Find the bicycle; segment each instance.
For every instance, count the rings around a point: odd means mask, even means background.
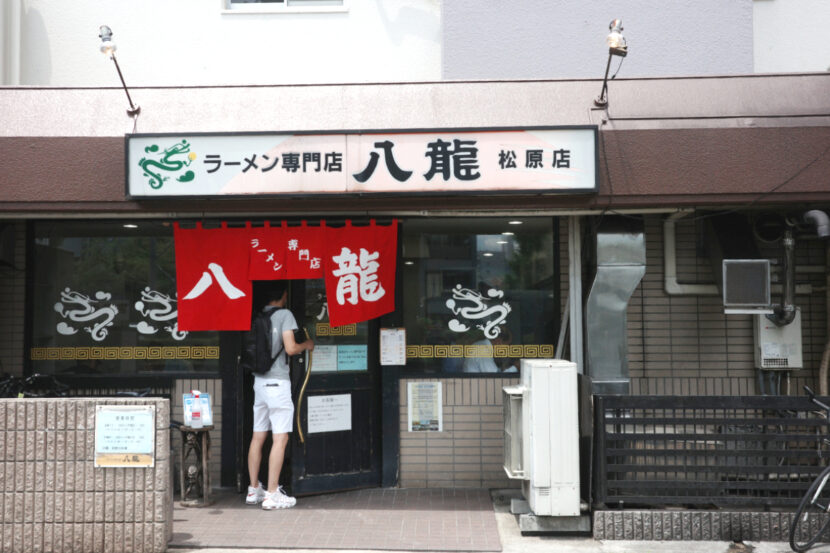
[[[830,526],[830,486],[826,486],[830,480],[830,466],[826,466],[811,484],[796,510],[789,532],[789,544],[793,551],[800,553],[808,550],[823,536]],[[810,401],[822,409],[821,417],[830,422],[830,407],[818,399],[809,387],[804,386]],[[830,445],[830,441],[825,437],[819,441]],[[797,539],[804,536],[810,537],[805,541]]]

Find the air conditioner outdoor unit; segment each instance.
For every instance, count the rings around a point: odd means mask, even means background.
[[[780,327],[763,315],[756,315],[754,327],[755,333],[755,363],[757,368],[769,370],[786,370],[803,368],[802,347],[801,309],[796,307],[796,315],[791,323]]]
[[[538,516],[580,516],[580,484],[577,377],[576,364],[569,361],[548,359],[522,359],[521,364],[521,384],[503,388],[505,429],[504,467],[508,477],[522,480],[522,491],[533,513]]]

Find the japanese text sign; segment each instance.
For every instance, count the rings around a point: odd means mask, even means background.
[[[95,412],[95,448],[94,467],[153,467],[155,447],[155,408],[151,405],[133,405],[127,406],[97,405]]]
[[[253,280],[325,278],[330,325],[338,326],[369,320],[394,310],[396,257],[397,253],[397,220],[386,226],[376,225],[373,219],[368,226],[352,226],[350,220],[341,228],[327,227],[324,222],[318,227],[308,226],[304,220],[300,226],[288,226],[285,222],[277,228],[266,223],[263,227],[228,228],[223,222],[222,228],[206,229],[199,224],[191,230],[175,226],[176,272],[178,299],[178,329],[183,330],[246,330],[250,328]]]
[[[597,128],[586,127],[473,130],[445,130],[379,133],[275,134],[127,135],[127,195],[134,198],[274,194],[297,195],[367,193],[447,193],[481,191],[559,193],[595,192],[597,188]]]
[[[394,310],[395,278],[395,263],[397,239],[397,225],[377,226],[373,223],[367,227],[352,227],[348,222],[343,229],[330,229],[326,236],[325,273],[326,295],[328,299],[330,324],[335,327],[374,318]]]
[[[174,230],[177,292],[178,300],[178,326],[180,330],[194,331],[205,330],[246,330],[250,329],[252,301],[252,283],[248,275],[249,267],[249,228],[228,228],[224,223],[221,228],[205,229],[199,224],[193,229],[183,229],[176,224]]]

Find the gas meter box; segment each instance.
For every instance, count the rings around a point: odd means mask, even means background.
[[[580,484],[577,377],[576,364],[569,361],[548,359],[522,359],[521,364],[521,385],[503,388],[505,429],[504,468],[510,478],[521,479],[523,493],[533,513],[539,516],[580,516]]]

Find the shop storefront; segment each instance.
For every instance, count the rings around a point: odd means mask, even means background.
[[[815,177],[827,169],[825,116],[806,113],[799,119],[775,117],[782,87],[809,100],[827,82],[818,77],[794,77],[628,81],[615,88],[614,116],[590,108],[597,82],[524,82],[145,90],[139,135],[123,139],[123,113],[104,117],[95,110],[118,102],[117,90],[1,91],[3,105],[16,105],[0,144],[5,160],[0,218],[12,246],[2,251],[13,267],[3,277],[5,324],[15,329],[2,344],[4,370],[53,374],[84,393],[150,387],[173,398],[173,417],[181,415],[181,393],[195,388],[212,393],[216,417],[212,449],[214,482],[236,487],[243,473],[250,385],[238,372],[239,330],[189,330],[177,324],[183,298],[177,287],[175,226],[236,229],[274,227],[337,228],[396,225],[394,309],[379,316],[342,325],[331,325],[331,296],[323,278],[290,278],[290,307],[317,343],[291,446],[291,484],[296,494],[368,486],[495,487],[512,485],[502,471],[502,387],[517,381],[516,360],[566,355],[588,375],[582,308],[590,285],[595,234],[608,216],[634,217],[645,230],[645,276],[622,336],[638,347],[629,359],[633,392],[653,390],[656,382],[709,377],[755,379],[745,361],[752,344],[724,346],[725,362],[662,357],[675,331],[693,332],[697,354],[719,307],[712,297],[663,318],[667,341],[653,347],[642,322],[670,303],[663,282],[662,222],[667,213],[704,208],[790,210],[830,202],[826,186]],[[726,86],[735,98],[764,98],[768,104],[731,117],[702,118]],[[701,235],[693,227],[677,247],[680,278],[695,277]],[[80,95],[79,115],[46,124],[21,115]],[[411,408],[418,389],[433,396],[436,417],[419,417]],[[700,98],[699,104],[667,101],[651,108],[636,99],[673,97],[666,89]],[[401,339],[403,362],[382,362],[385,338]],[[512,145],[501,133],[532,133],[544,146]],[[140,139],[177,138],[159,146],[154,166]],[[804,319],[820,343],[825,316]],[[297,130],[265,148],[255,141],[274,136],[275,130]],[[189,183],[221,174],[225,180],[192,190]],[[283,176],[285,189],[267,188],[270,174]],[[298,358],[294,368],[298,381],[308,366]],[[573,145],[573,131],[587,134],[585,144]],[[232,106],[205,115],[201,105]],[[186,140],[189,151],[169,149]],[[199,142],[219,137],[226,145]],[[812,243],[804,255],[822,251]]]

